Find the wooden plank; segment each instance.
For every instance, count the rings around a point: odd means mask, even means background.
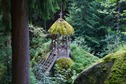
[[[53,66],[56,60],[62,58],[69,58],[70,49],[69,48],[69,43],[71,42],[67,42],[67,45],[62,45],[64,46],[60,45],[56,46],[51,52],[47,59],[42,63],[43,69],[42,71],[45,72],[49,72]],[[55,57],[54,55],[55,53]]]

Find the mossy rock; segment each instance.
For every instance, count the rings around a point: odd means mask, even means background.
[[[99,61],[100,62],[96,64],[86,70],[85,70],[81,73],[79,74],[81,75],[77,75],[79,76],[75,79],[74,84],[126,84],[126,51],[118,51],[118,52],[110,54],[106,56]]]
[[[59,70],[66,69],[70,68],[74,63],[74,61],[72,59],[68,58],[61,58],[56,61],[56,65],[57,65]]]

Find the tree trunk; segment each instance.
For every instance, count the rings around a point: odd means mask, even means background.
[[[29,62],[30,58],[29,53],[29,35],[28,22],[27,7],[27,0],[11,0],[11,12],[12,28],[12,84],[30,84],[29,69],[30,67]]]

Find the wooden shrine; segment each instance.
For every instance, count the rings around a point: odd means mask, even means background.
[[[49,72],[57,59],[64,58],[69,58],[70,50],[70,34],[73,34],[74,32],[74,30],[70,24],[68,23],[63,19],[62,19],[61,15],[63,14],[60,14],[60,18],[51,26],[49,30],[48,30],[51,35],[51,47],[50,45],[51,52],[45,61],[42,62],[42,68],[43,66],[42,71],[43,73],[48,72]]]

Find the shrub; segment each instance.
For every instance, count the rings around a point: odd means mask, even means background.
[[[40,49],[43,49],[44,51],[45,47],[47,47],[47,44],[49,44],[48,40],[49,41],[46,37],[45,39],[46,36],[46,33],[43,28],[31,25],[29,25],[30,33],[30,55],[32,59],[34,57],[36,53],[40,51]],[[47,43],[46,44],[46,42],[47,42]],[[45,43],[45,44],[44,45],[44,43]],[[46,49],[47,49],[48,48],[46,48]]]
[[[36,84],[37,81],[33,72],[32,67],[30,70],[30,84]]]
[[[82,47],[76,45],[76,44],[72,44],[70,45],[71,53],[71,58],[75,63],[72,68],[73,69],[77,71],[78,73],[90,66],[92,63],[96,62],[99,58],[85,51]]]
[[[118,35],[113,34],[109,33],[111,34],[106,35],[104,40],[101,40],[101,42],[103,45],[102,44],[103,49],[101,49],[101,51],[95,54],[100,57],[104,57],[104,56],[113,52],[122,42],[121,37]]]
[[[73,81],[76,75],[76,71],[71,69],[71,67],[74,63],[72,59],[68,58],[62,58],[58,60],[57,60],[54,68],[55,70],[55,76],[60,78],[60,82],[61,80],[63,84],[65,83],[66,84],[71,84]]]
[[[35,63],[43,62],[49,55],[50,53],[50,48],[49,47],[50,41],[47,42],[42,44],[41,47],[37,48],[36,50],[32,48],[31,49],[32,56],[33,58],[31,60],[31,67],[33,67]]]
[[[123,44],[119,44],[117,47],[117,48],[114,49],[113,52],[122,51],[122,50],[126,50],[126,43],[121,43]]]
[[[43,73],[42,70],[42,65],[40,64],[39,64],[35,65],[35,66],[31,68],[30,75],[30,80],[31,78],[30,82],[32,82],[29,84],[56,84],[58,83],[54,83],[52,82],[56,82],[52,80],[52,77],[49,77],[49,73]]]
[[[9,46],[2,46],[4,47],[0,47],[0,84],[11,84],[12,74],[12,54],[11,47]],[[2,78],[2,79],[1,80],[1,78]]]
[[[78,36],[80,37],[76,37],[76,39],[72,42],[78,46],[81,46],[85,51],[90,52],[91,52],[91,49],[87,44],[84,37],[82,36]],[[76,46],[75,45],[75,47],[76,47]]]
[[[54,73],[56,77],[62,78],[61,79],[61,81],[65,84],[69,84],[73,83],[74,79],[76,78],[78,73],[79,73],[83,70],[90,66],[92,63],[96,62],[99,58],[94,56],[94,55],[91,54],[85,51],[82,47],[76,45],[76,44],[72,44],[70,45],[71,55],[70,55],[72,60],[71,60],[67,58],[62,58],[58,60],[57,61],[54,68],[55,73]]]
[[[59,69],[60,70],[65,69],[69,69],[74,63],[72,59],[68,58],[62,58],[58,60],[57,59],[56,63]]]
[[[0,64],[0,84],[3,80],[4,76],[6,67],[2,64]]]

